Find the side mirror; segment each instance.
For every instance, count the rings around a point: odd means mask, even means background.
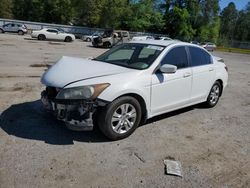
[[[175,73],[177,70],[177,66],[168,64],[165,64],[161,66],[159,70],[163,73]]]

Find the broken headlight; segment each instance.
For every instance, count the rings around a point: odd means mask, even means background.
[[[61,90],[56,97],[56,99],[74,99],[95,99],[103,90],[107,88],[110,84],[106,83],[102,83],[104,84],[98,84],[94,85],[84,86],[70,88],[66,88]]]

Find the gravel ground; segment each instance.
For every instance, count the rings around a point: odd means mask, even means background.
[[[98,130],[91,132],[74,132],[66,129],[65,126],[43,111],[39,100],[42,87],[39,80],[47,65],[53,64],[57,60],[64,55],[79,57],[87,57],[99,55],[106,50],[89,47],[89,43],[78,41],[72,43],[54,42],[31,40],[29,36],[21,36],[6,34],[1,34],[0,42],[0,112],[2,112],[0,124],[0,187],[66,187],[177,187],[250,187],[250,59],[250,55],[213,52],[217,56],[223,57],[229,68],[229,84],[217,106],[211,110],[195,106],[159,116],[150,120],[144,125],[139,127],[133,135],[126,139],[113,142],[108,141]],[[178,160],[182,163],[183,177],[164,175],[164,159],[173,159]]]

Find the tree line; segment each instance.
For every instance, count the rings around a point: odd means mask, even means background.
[[[203,41],[210,41],[218,43],[227,43],[233,40],[250,41],[250,2],[247,4],[245,9],[240,11],[237,10],[234,3],[228,3],[230,4],[221,11],[219,5],[219,0],[0,0],[0,17],[31,21],[62,24],[70,24],[92,27],[124,29],[134,31],[161,33],[180,40],[188,41],[192,40]]]

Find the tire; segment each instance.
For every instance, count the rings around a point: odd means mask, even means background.
[[[39,34],[38,36],[38,40],[46,40],[46,36],[42,34]]]
[[[205,105],[209,108],[211,108],[215,106],[218,102],[222,92],[222,86],[219,81],[216,81],[212,87],[207,98],[207,102],[206,100]]]
[[[18,35],[24,35],[24,32],[20,30],[18,31]]]
[[[104,42],[103,45],[104,48],[110,48],[111,47],[111,43],[109,42]]]
[[[86,41],[89,42],[92,40],[89,38],[87,38]]]
[[[0,29],[0,33],[4,33],[4,30],[2,29]]]
[[[104,108],[98,116],[98,125],[102,133],[107,137],[112,140],[117,140],[122,139],[127,137],[133,133],[140,123],[142,114],[140,103],[134,98],[129,96],[125,96],[119,98],[115,100]]]
[[[72,40],[73,39],[69,36],[67,36],[64,41],[67,42],[71,42]]]

